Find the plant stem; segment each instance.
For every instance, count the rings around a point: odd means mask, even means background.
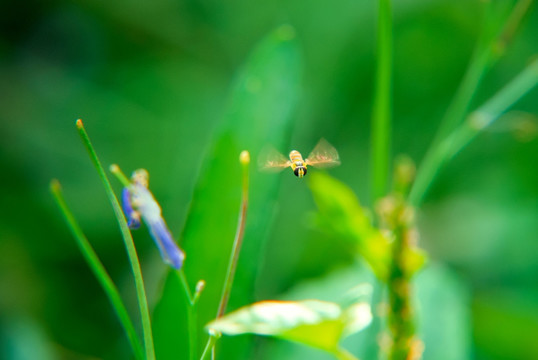
[[[492,123],[509,108],[528,92],[536,86],[538,82],[538,60],[535,60],[528,66],[508,84],[485,103],[469,115],[466,121],[457,128],[435,147],[431,150],[431,154],[422,165],[420,173],[421,179],[421,185],[416,183],[412,188],[409,200],[415,206],[419,203],[427,188],[426,184],[432,183],[442,166],[460,151],[482,130]]]
[[[225,312],[232,288],[233,282],[244,234],[248,204],[249,172],[250,156],[247,150],[241,152],[240,157],[240,162],[242,170],[242,193],[241,204],[238,223],[230,257],[222,293],[217,313],[217,318],[221,317]],[[210,335],[201,359],[214,359],[214,351],[216,342],[220,336],[211,329],[209,329]]]
[[[111,164],[109,168],[110,172],[114,175],[115,175],[117,179],[121,182],[124,187],[129,187],[133,184],[131,182],[125,175],[121,170],[117,164]]]
[[[144,360],[144,354],[141,342],[137,335],[133,324],[119,293],[119,292],[93,248],[86,237],[64,199],[60,184],[56,179],[51,182],[50,188],[55,200],[61,211],[86,261],[109,299],[124,329],[137,360]]]
[[[220,337],[219,335],[215,333],[210,330],[209,338],[203,353],[202,352],[201,360],[206,360],[213,359],[214,349],[216,343]]]
[[[484,75],[487,71],[503,53],[531,4],[533,0],[520,0],[516,5],[499,32],[496,36],[490,36],[485,29],[482,34],[468,68],[458,89],[442,120],[438,131],[419,167],[416,178],[411,190],[409,198],[410,204],[417,207],[440,169],[437,165],[439,154],[446,145],[441,144],[457,127],[463,121],[471,103]],[[489,4],[488,16],[492,18],[492,4]]]
[[[184,288],[185,292],[188,302],[188,315],[187,313],[189,344],[189,356],[190,360],[195,360],[197,357],[197,335],[196,318],[195,299],[190,288],[183,269],[181,269],[176,271],[176,275],[177,274]]]
[[[389,354],[389,360],[407,360],[411,351],[415,330],[413,310],[410,299],[411,292],[411,284],[403,266],[405,260],[404,256],[409,246],[409,236],[406,234],[407,230],[401,223],[393,230],[394,238],[394,242],[392,248],[392,265],[388,285],[388,292],[390,308],[389,319],[389,326],[392,336],[392,345]]]
[[[372,117],[371,173],[372,175],[371,181],[372,195],[374,202],[386,193],[390,158],[391,116],[391,88],[392,66],[392,35],[391,0],[379,0],[377,55],[378,60],[377,65],[374,103]]]
[[[248,167],[250,159],[243,161],[244,155],[242,154],[247,153],[246,157],[249,157],[248,152],[241,152],[242,178],[242,194],[241,205],[237,228],[231,253],[222,294],[217,314],[217,318],[221,317],[224,313],[229,299],[233,282],[239,256],[244,234],[248,204],[248,198],[249,176]]]
[[[114,193],[107,176],[99,160],[81,120],[79,119],[76,123],[79,133],[84,144],[104,186],[107,195],[111,203],[118,222],[127,252],[135,282],[143,333],[146,357],[147,360],[154,360],[155,356],[153,338],[148,304],[140,265],[133,239],[120,205]]]

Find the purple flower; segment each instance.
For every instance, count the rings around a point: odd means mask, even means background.
[[[126,186],[122,191],[122,200],[123,210],[125,215],[127,219],[128,225],[130,229],[138,229],[141,223],[140,220],[140,213],[134,210],[131,203],[131,194],[128,188]]]
[[[182,267],[185,255],[174,240],[162,216],[162,212],[159,205],[148,188],[148,172],[142,168],[134,172],[132,176],[132,185],[123,189],[122,197],[124,210],[130,228],[137,228],[140,224],[140,217],[149,229],[151,235],[158,247],[162,257],[165,262],[178,270]]]

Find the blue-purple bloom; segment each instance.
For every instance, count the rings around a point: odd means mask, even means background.
[[[158,247],[164,261],[173,267],[178,270],[182,267],[185,257],[184,253],[173,239],[171,233],[166,224],[162,216],[161,208],[151,193],[148,189],[148,172],[142,168],[134,172],[132,176],[132,184],[128,187],[124,188],[122,195],[123,207],[130,228],[137,228],[140,224],[140,219],[142,219],[149,229],[151,235]]]
[[[128,225],[130,229],[138,229],[141,223],[140,220],[140,213],[134,210],[131,203],[131,193],[126,186],[122,191],[122,200],[123,210],[125,215],[127,219]]]

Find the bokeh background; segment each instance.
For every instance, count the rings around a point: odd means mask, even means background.
[[[0,359],[107,359],[130,358],[128,345],[112,309],[77,248],[48,191],[49,180],[58,178],[82,227],[120,289],[135,320],[137,307],[128,263],[111,207],[75,130],[74,120],[82,117],[103,163],[118,162],[126,172],[144,166],[151,174],[151,185],[171,229],[187,250],[189,280],[194,284],[199,274],[216,270],[204,255],[222,244],[218,222],[225,222],[233,235],[239,203],[237,152],[221,153],[227,162],[214,166],[215,150],[226,146],[222,133],[247,132],[237,137],[257,140],[234,145],[257,154],[264,142],[271,142],[285,153],[293,147],[306,153],[324,136],[340,151],[342,165],[330,173],[352,187],[364,205],[369,205],[369,137],[375,64],[376,1],[196,1],[166,0],[144,1],[46,1],[0,2]],[[538,359],[538,175],[538,142],[533,135],[538,111],[538,93],[535,89],[514,107],[519,111],[484,133],[442,170],[418,212],[421,246],[430,252],[431,263],[417,278],[420,331],[426,341],[426,359]],[[236,308],[254,300],[284,298],[336,299],[358,281],[376,282],[363,263],[350,254],[348,248],[312,226],[308,215],[316,209],[307,185],[289,173],[273,175],[267,187],[253,165],[252,197],[271,206],[251,219],[255,222],[265,215],[264,232],[247,232],[245,251],[241,256],[251,262],[238,270],[238,284],[229,308]],[[417,163],[421,160],[464,73],[481,30],[485,4],[476,0],[404,0],[394,2],[394,93],[392,154],[408,153]],[[283,79],[285,109],[270,101],[259,106],[260,116],[234,123],[234,87],[257,45],[283,23],[293,42],[293,51],[266,69],[281,69],[288,72],[264,75]],[[479,105],[519,72],[538,51],[538,8],[532,7],[506,54],[487,74],[472,106]],[[246,337],[222,340],[222,359],[330,359],[328,355],[301,346],[268,339]],[[167,270],[146,231],[135,232],[151,306],[157,308],[155,318],[176,319],[160,308]],[[369,330],[343,343],[364,359],[376,359],[379,319]],[[187,215],[207,182],[221,181],[220,190],[205,195],[209,223],[185,228]],[[158,358],[185,359],[188,353],[173,326],[156,331],[178,347],[158,345]],[[279,136],[263,133],[273,117],[287,119]],[[204,234],[204,243],[182,243],[193,233]],[[520,118],[528,119],[526,132],[515,131]],[[218,206],[230,194],[230,214]],[[264,67],[263,50],[256,63]],[[222,253],[220,263],[227,262],[228,253]]]

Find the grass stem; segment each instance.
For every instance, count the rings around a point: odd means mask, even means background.
[[[124,329],[134,353],[136,360],[144,360],[144,353],[142,345],[136,333],[135,329],[117,288],[110,277],[95,251],[89,242],[64,199],[60,184],[56,179],[51,182],[50,188],[55,200],[61,211],[86,261],[109,299]]]
[[[197,357],[197,328],[196,324],[197,320],[196,313],[196,302],[189,285],[183,269],[175,271],[182,284],[185,291],[185,295],[188,301],[187,318],[188,326],[189,348],[189,360],[195,360]]]
[[[391,4],[391,0],[379,0],[378,32],[377,49],[377,64],[375,90],[372,118],[371,171],[372,176],[371,180],[372,196],[374,201],[384,196],[387,190],[388,175],[390,163],[391,111],[391,88],[392,66],[392,27]]]
[[[421,200],[427,188],[426,184],[432,183],[441,168],[448,161],[460,151],[482,130],[491,124],[522,97],[531,90],[538,84],[538,60],[535,60],[528,66],[508,84],[492,97],[468,116],[467,120],[457,128],[436,146],[432,149],[431,154],[424,160],[420,174],[420,183],[415,182],[412,188],[409,200],[411,204],[416,206]]]
[[[471,103],[484,75],[504,52],[509,42],[513,37],[524,16],[527,12],[533,0],[520,0],[516,5],[497,34],[491,36],[484,25],[484,30],[479,40],[475,51],[468,68],[458,89],[442,120],[438,131],[419,167],[409,198],[411,205],[418,206],[440,169],[439,164],[439,154],[445,151],[446,145],[446,140],[450,135],[464,120],[469,109]],[[486,24],[489,17],[493,17],[493,4],[489,3],[487,11]]]
[[[240,156],[240,162],[242,166],[242,194],[241,205],[236,233],[225,278],[225,281],[221,298],[217,314],[217,318],[221,317],[224,313],[229,299],[233,282],[244,235],[244,228],[245,228],[248,203],[249,174],[248,167],[250,160],[248,153],[249,152],[243,151]]]
[[[201,357],[201,360],[210,360],[214,359],[214,350],[216,343],[220,337],[220,334],[217,333],[210,329],[209,333],[209,337],[208,340]]]
[[[147,360],[154,360],[155,356],[154,345],[149,311],[142,273],[135,245],[126,220],[119,203],[104,170],[92,145],[88,135],[84,127],[82,120],[76,120],[76,125],[82,140],[105,188],[106,193],[112,206],[119,225],[124,242],[134,278],[142,326],[145,350]]]
[[[237,228],[226,274],[222,293],[217,313],[217,318],[221,317],[225,312],[227,306],[231,291],[244,234],[248,204],[249,174],[250,155],[248,151],[242,151],[239,158],[242,170],[242,193],[241,204]],[[211,328],[209,330],[210,335],[201,359],[214,359],[215,355],[215,344],[219,337]]]

